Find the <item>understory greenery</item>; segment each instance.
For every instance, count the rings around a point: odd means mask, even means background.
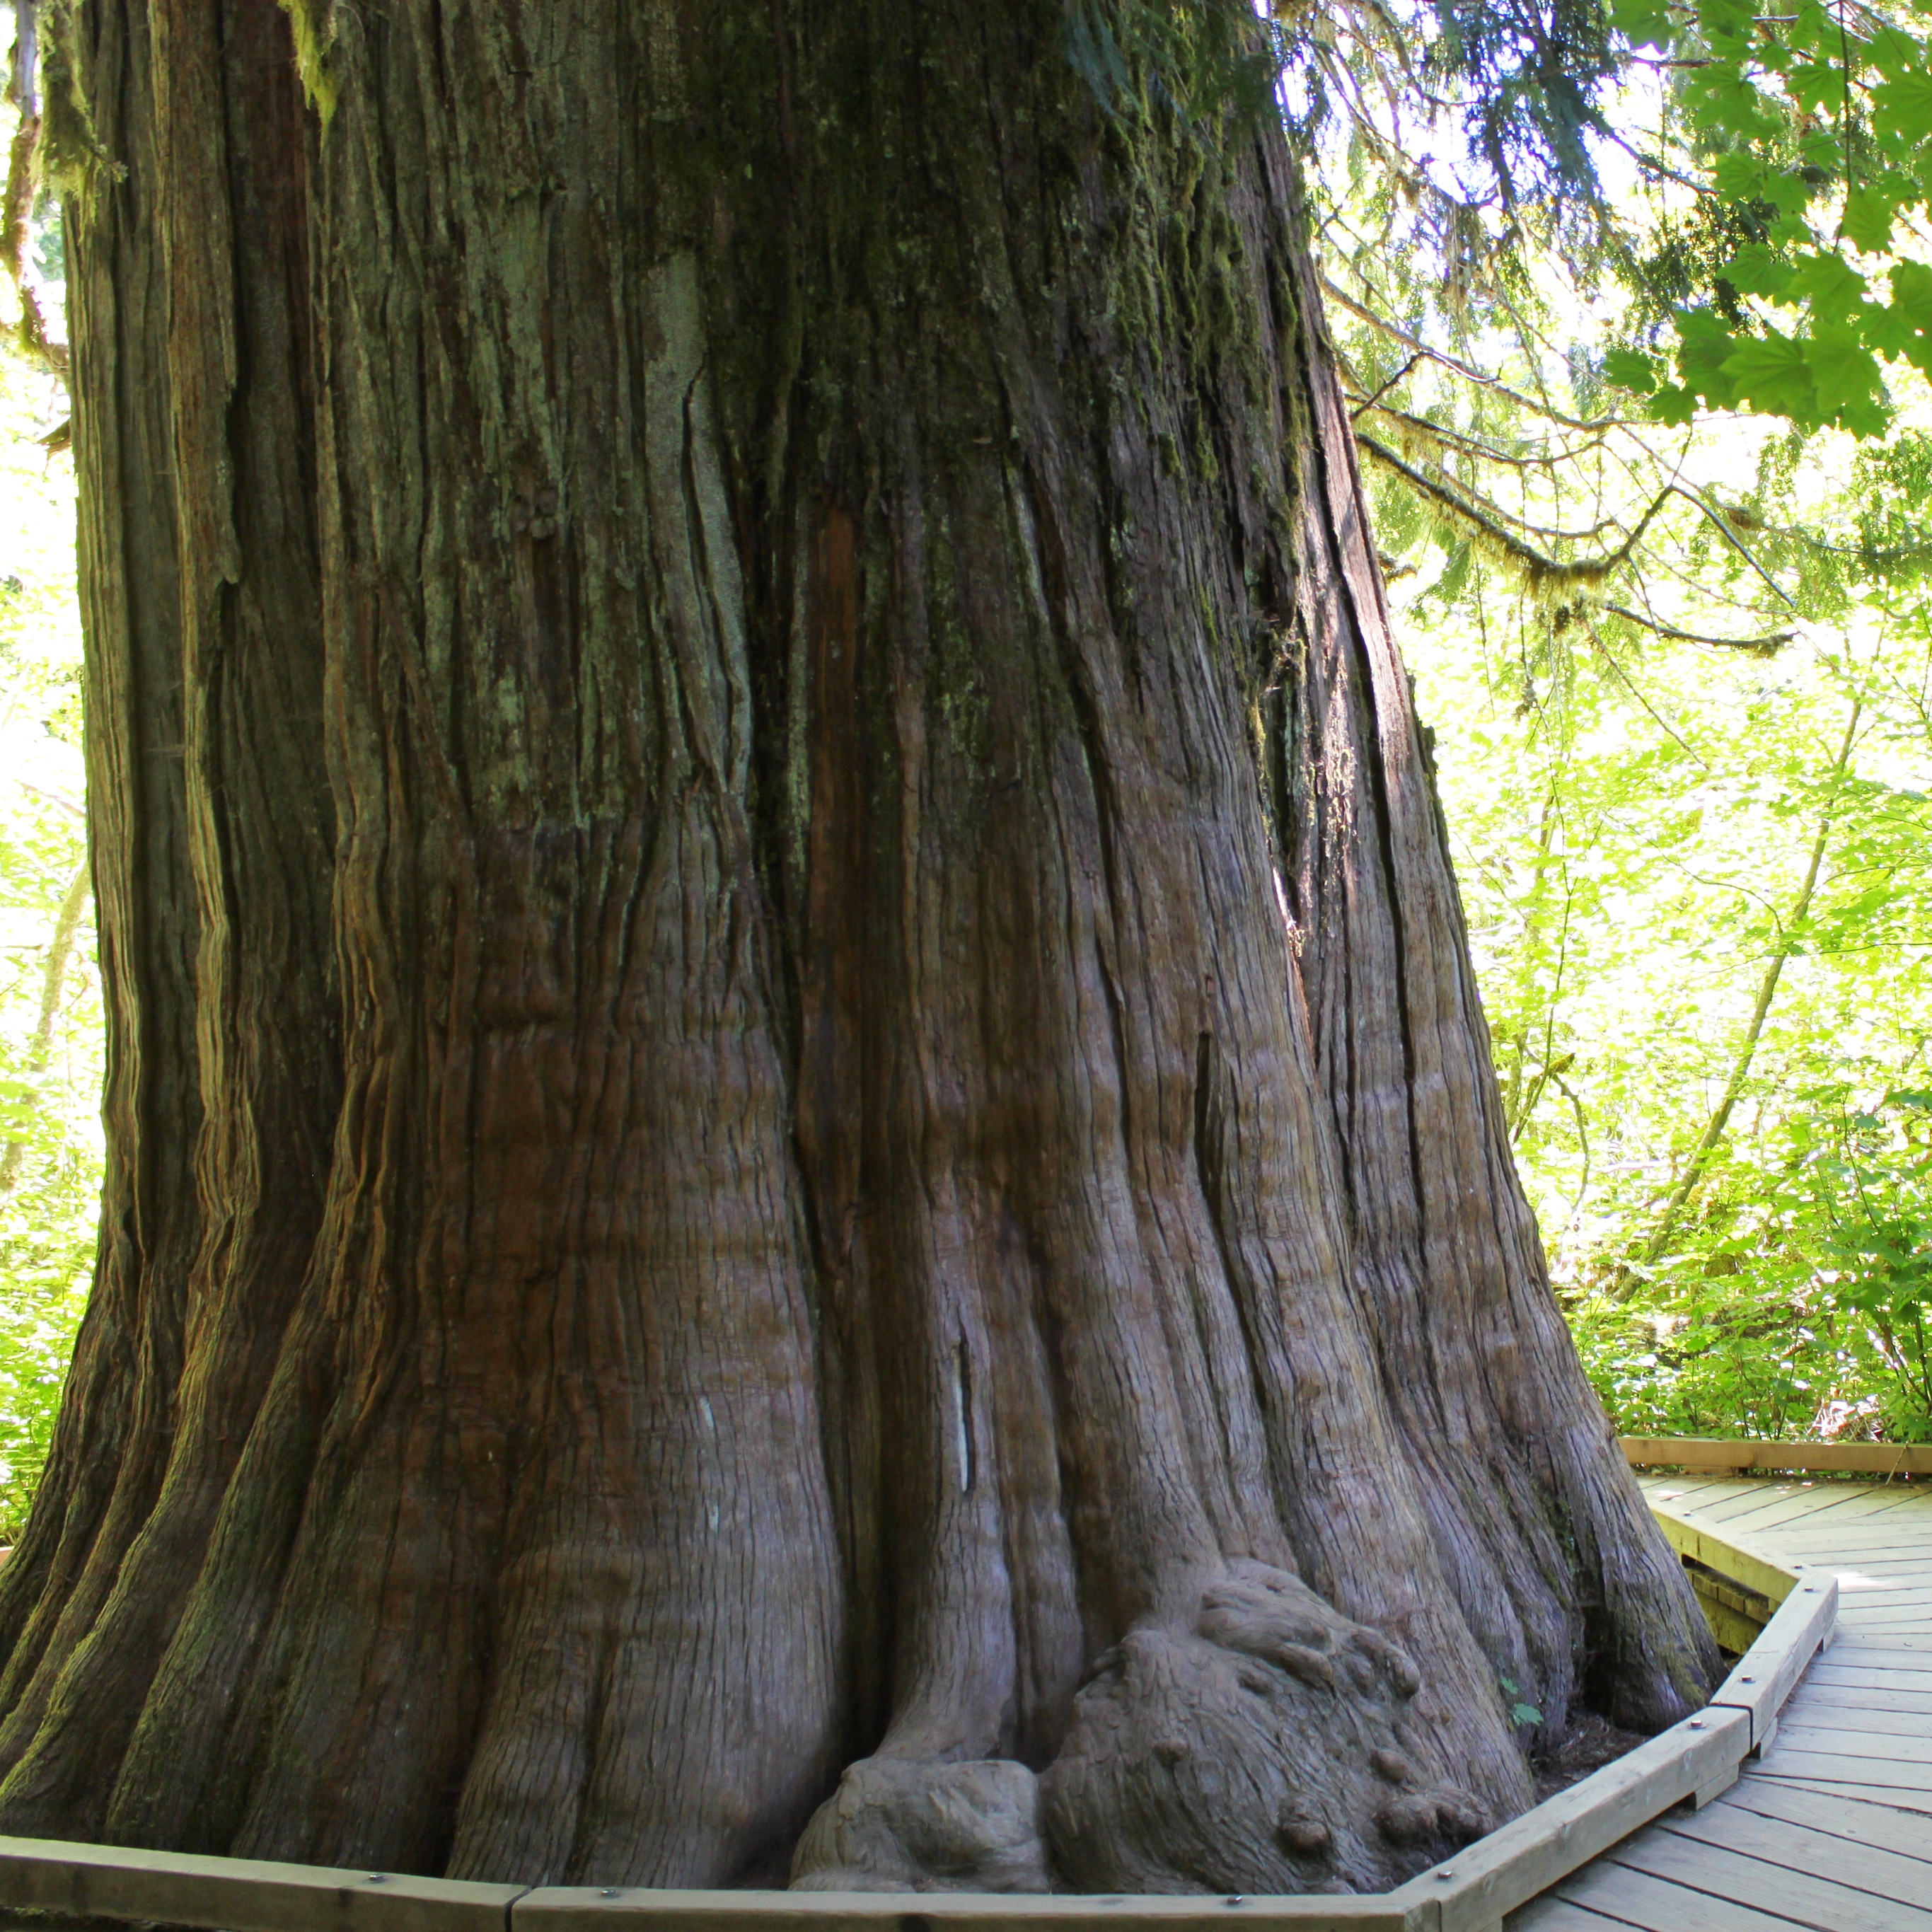
[[[1316,58],[1285,72],[1286,97],[1317,160],[1309,182],[1338,344],[1405,650],[1428,718],[1512,1138],[1592,1378],[1625,1432],[1932,1438],[1932,712],[1928,712],[1932,418],[1924,292],[1932,289],[1932,96],[1920,14],[1853,5],[1757,16],[1730,6],[1436,2],[1396,34],[1378,4],[1324,13]]]
[[[1279,0],[1259,17],[1245,0],[1067,0],[1064,52],[1108,114],[1167,114],[1206,140],[1258,113],[1283,112],[1305,158],[1310,219],[1390,591],[1434,747],[1511,1136],[1591,1376],[1626,1432],[1932,1438],[1932,70],[1918,9],[1807,0],[1774,16],[1714,0]],[[50,188],[82,192],[104,170],[64,63],[75,4],[15,10],[42,30],[41,64],[16,46],[8,98],[5,236],[13,358],[0,357],[0,1544],[11,1540],[45,1451],[91,1265],[100,1167],[101,1022],[83,859],[71,474],[65,455],[61,225]]]
[[[80,728],[80,634],[74,594],[74,502],[71,465],[42,442],[65,418],[65,398],[58,380],[16,358],[0,357],[0,1544],[14,1540],[44,1461],[92,1268],[103,1154],[98,1114],[103,1066],[102,1018],[86,861]]]

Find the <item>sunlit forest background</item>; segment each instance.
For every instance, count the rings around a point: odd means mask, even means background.
[[[1580,1348],[1624,1432],[1932,1441],[1932,400],[1915,371],[1888,372],[1892,418],[1882,436],[1724,415],[1672,425],[1644,412],[1628,300],[1604,291],[1559,213],[1504,229],[1403,155],[1398,112],[1346,98],[1350,51],[1324,41],[1342,108],[1308,116],[1322,260],[1392,598],[1433,753],[1512,1138]],[[86,863],[74,494],[58,358],[30,340],[0,366],[0,1544],[15,1534],[44,1455],[92,1268],[100,1165],[101,1011]],[[57,217],[40,208],[22,279],[56,338],[64,277]],[[1614,194],[1664,245],[1682,212],[1668,178],[1628,168]]]

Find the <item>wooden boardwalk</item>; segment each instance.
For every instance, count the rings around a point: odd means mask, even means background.
[[[1508,1920],[1511,1932],[1613,1932],[1619,1926],[1661,1932],[1786,1932],[1794,1925],[1824,1932],[1932,1932],[1932,1486],[1766,1478],[1714,1480],[1646,1474],[1640,1479],[1648,1495],[1715,1533],[1743,1541],[1786,1566],[1836,1576],[1840,1591],[1838,1640],[1808,1670],[1767,1750],[1732,1790],[1699,1812],[1676,1812],[1637,1832]]]

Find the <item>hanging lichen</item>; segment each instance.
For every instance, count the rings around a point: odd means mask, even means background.
[[[81,80],[76,50],[78,0],[46,0],[42,8],[42,124],[37,163],[40,182],[50,193],[71,200],[85,214],[103,181],[118,179],[125,172],[100,145]]]
[[[308,99],[326,128],[332,115],[338,94],[338,80],[328,58],[338,33],[335,0],[278,0],[290,20],[295,44],[296,64]]]

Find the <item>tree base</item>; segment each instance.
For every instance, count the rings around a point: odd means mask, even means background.
[[[1421,1678],[1411,1658],[1376,1631],[1342,1616],[1288,1571],[1245,1561],[1202,1594],[1193,1620],[1141,1624],[1100,1660],[1078,1696],[1065,1746],[1042,1777],[1004,1760],[934,1765],[880,1756],[855,1764],[807,1829],[794,1856],[794,1885],[801,1889],[1291,1894],[1384,1891],[1491,1828],[1480,1800],[1418,1775]]]

